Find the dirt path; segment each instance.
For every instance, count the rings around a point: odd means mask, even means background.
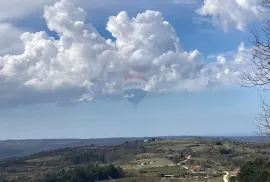
[[[227,173],[223,176],[223,181],[226,182],[230,182],[228,180],[229,172],[225,171],[223,172]]]
[[[186,169],[190,169],[186,166],[182,166]]]

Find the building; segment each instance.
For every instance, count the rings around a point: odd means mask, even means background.
[[[240,169],[238,169],[240,168],[236,169],[232,172],[232,176],[238,176],[239,172],[240,174]]]
[[[202,170],[201,167],[202,166],[191,166],[189,169],[189,171],[194,173],[195,172],[200,172]]]

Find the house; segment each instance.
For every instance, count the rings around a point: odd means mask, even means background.
[[[190,173],[191,171],[192,173],[201,171],[201,166],[191,166],[189,169]]]
[[[232,176],[238,176],[239,172],[240,174],[240,169],[238,169],[240,168],[236,169],[232,172]]]

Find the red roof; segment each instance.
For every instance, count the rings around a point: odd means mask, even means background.
[[[194,170],[200,168],[202,166],[193,166],[189,169],[192,170]]]
[[[236,169],[231,173],[234,175],[238,175],[240,171],[240,169]]]

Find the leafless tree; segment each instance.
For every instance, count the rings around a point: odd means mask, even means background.
[[[254,70],[250,72],[244,73],[242,74],[241,85],[247,87],[256,87],[265,91],[270,91],[270,18],[264,22],[263,26],[259,30],[257,29],[251,31],[252,35],[251,41],[253,45],[251,52],[253,60],[253,66]],[[257,128],[260,135],[266,136],[270,136],[270,106],[269,101],[265,98],[261,97],[261,106],[262,110],[255,118],[256,123],[254,124]],[[262,0],[262,5],[260,9],[260,12],[270,17],[270,0]]]
[[[270,0],[262,0],[262,5],[263,9],[267,10],[265,11],[270,11]]]
[[[256,121],[255,126],[257,130],[259,135],[266,136],[270,136],[270,106],[262,97],[261,102],[261,111],[255,118]]]

